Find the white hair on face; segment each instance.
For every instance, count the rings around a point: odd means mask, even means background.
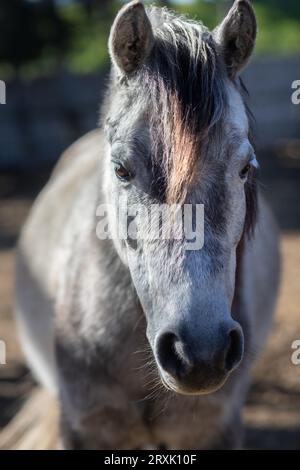
[[[234,127],[241,135],[247,137],[249,132],[249,122],[246,110],[246,108],[241,95],[234,84],[230,81],[228,81],[227,94],[228,92],[228,102],[229,108],[228,112],[230,127]]]

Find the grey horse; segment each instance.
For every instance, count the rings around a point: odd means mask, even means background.
[[[255,14],[249,1],[236,0],[223,22],[212,32],[199,23],[160,8],[147,8],[139,1],[132,1],[121,9],[112,27],[109,44],[112,67],[109,85],[102,113],[101,128],[83,137],[66,152],[34,205],[22,232],[17,252],[16,311],[23,347],[32,370],[40,382],[58,397],[60,405],[60,430],[62,446],[67,449],[209,449],[238,448],[242,446],[241,410],[247,394],[251,365],[265,342],[272,321],[279,281],[280,261],[277,229],[270,210],[256,187],[257,162],[251,138],[251,116],[246,103],[245,90],[239,75],[253,52],[257,30]],[[187,235],[177,236],[178,219],[174,209],[169,219],[170,237],[147,237],[154,219],[160,218],[160,207],[195,207],[204,206],[203,243],[199,249],[189,249]],[[139,236],[121,237],[118,228],[121,218],[134,226]],[[154,216],[150,223],[143,210],[129,219],[127,210],[137,205],[153,210]],[[106,219],[99,217],[103,204],[109,207]],[[98,228],[106,224],[106,237]]]

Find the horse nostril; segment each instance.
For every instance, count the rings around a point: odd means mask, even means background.
[[[244,344],[243,338],[243,334],[239,326],[229,332],[229,342],[228,347],[226,351],[225,358],[225,367],[227,373],[231,371],[238,366],[243,356]]]
[[[188,365],[183,351],[183,347],[182,343],[175,333],[167,332],[162,334],[161,334],[157,340],[157,344],[156,348],[157,358],[160,365],[165,371],[174,376],[181,377],[186,373]]]
[[[238,366],[242,359],[243,355],[244,343],[243,333],[239,324],[232,321],[220,330],[220,334],[215,336],[219,339],[205,342],[205,338],[193,337],[189,336],[185,333],[186,342],[172,331],[166,331],[156,336],[155,347],[155,353],[156,359],[162,371],[170,375],[175,381],[193,389],[214,388],[214,384],[223,383],[225,377]]]

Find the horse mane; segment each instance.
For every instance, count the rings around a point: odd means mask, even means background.
[[[256,168],[252,168],[248,177],[248,179],[245,185],[246,211],[246,215],[244,227],[244,231],[243,238],[247,237],[250,238],[254,235],[254,231],[256,223],[258,210],[258,202],[257,179],[257,172]],[[255,118],[252,112],[248,103],[249,97],[249,92],[244,82],[240,77],[239,81],[240,89],[249,123],[249,139],[253,147],[255,147],[254,129],[255,125]]]
[[[152,151],[154,162],[160,165],[165,189],[165,198],[168,204],[182,203],[186,197],[187,191],[195,179],[196,171],[196,163],[201,153],[202,146],[218,123],[223,119],[227,105],[227,101],[225,89],[225,70],[214,40],[210,32],[201,24],[176,15],[165,9],[151,8],[148,13],[156,36],[155,47],[146,65],[142,67],[139,76],[142,86],[146,89],[151,106],[149,106],[150,112]]]

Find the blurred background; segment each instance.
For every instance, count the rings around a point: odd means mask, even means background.
[[[0,340],[6,341],[7,365],[0,365],[0,430],[9,422],[35,385],[22,359],[12,318],[13,297],[14,248],[20,229],[34,199],[46,181],[61,152],[76,139],[97,126],[99,109],[106,83],[109,66],[107,43],[110,26],[117,9],[125,2],[109,0],[0,0],[0,79],[6,83],[6,105],[0,104]],[[296,366],[291,363],[291,343],[300,337],[300,106],[292,103],[292,83],[300,78],[300,2],[293,0],[253,0],[260,26],[256,54],[243,77],[250,94],[250,105],[256,118],[255,132],[258,158],[261,164],[260,187],[271,203],[282,231],[283,277],[277,316],[267,350],[255,370],[251,391],[245,411],[247,430],[246,447],[252,448],[287,449],[300,448],[300,365]],[[151,3],[169,7],[202,21],[212,29],[221,20],[233,2],[228,0],[170,0]]]

